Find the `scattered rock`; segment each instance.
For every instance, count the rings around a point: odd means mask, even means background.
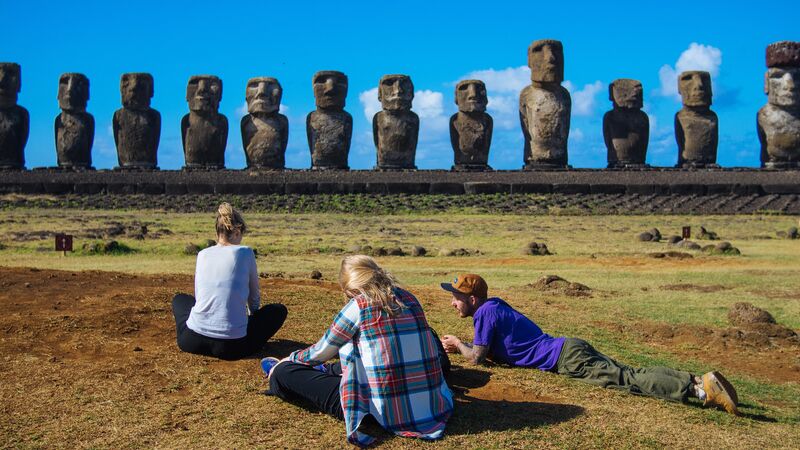
[[[141,347],[137,346],[136,345],[133,349],[134,352],[140,352],[144,350]]]
[[[259,275],[260,278],[285,278],[285,273],[281,271],[274,271],[272,272],[260,272]]]
[[[660,232],[656,227],[645,232],[640,233],[637,237],[638,240],[642,242],[659,242],[662,237]]]
[[[795,240],[796,239],[800,239],[800,235],[798,232],[798,228],[796,227],[792,227],[785,231],[779,231],[776,233],[779,238]]]
[[[732,246],[728,241],[724,241],[714,245],[707,245],[702,248],[703,251],[713,255],[740,255],[741,253],[739,249]]]
[[[427,251],[424,247],[420,246],[414,246],[411,251],[411,255],[415,257],[421,257],[426,255]]]
[[[387,255],[390,256],[405,256],[405,254],[403,250],[399,247],[394,247],[387,250]]]
[[[310,277],[311,279],[318,280],[322,279],[323,275],[322,274],[319,270],[315,270],[311,272]]]
[[[685,252],[669,251],[665,252],[661,252],[651,253],[647,255],[651,257],[659,259],[664,258],[684,259],[688,259],[693,258],[693,255]]]
[[[377,256],[375,257],[382,256],[387,256],[388,252],[386,248],[382,247],[379,247],[372,249],[371,256]]]
[[[710,240],[718,240],[719,238],[716,232],[706,230],[705,228],[701,226],[700,228],[700,232],[698,236],[698,239]]]
[[[683,248],[691,250],[700,250],[701,246],[698,244],[692,241],[686,240],[682,240],[675,245],[678,247]]]
[[[360,247],[360,254],[367,255],[372,255],[373,251],[373,248],[369,245],[365,245]]]
[[[762,323],[774,324],[776,321],[770,313],[749,303],[740,302],[734,304],[729,310],[728,315],[728,319],[731,324],[735,326],[745,326],[753,324]]]
[[[545,243],[529,242],[523,250],[523,254],[528,255],[551,255]]]
[[[442,248],[439,253],[439,256],[446,256],[450,257],[454,256],[458,257],[467,256],[480,255],[481,251],[476,249],[472,250],[463,248],[453,249],[446,249]]]
[[[674,245],[681,241],[682,239],[682,237],[677,235],[673,235],[669,237],[667,241],[669,245]]]
[[[527,286],[539,291],[563,294],[572,297],[587,297],[591,296],[591,290],[588,286],[578,283],[570,282],[556,275],[548,275],[541,278],[534,283]]]
[[[183,253],[187,255],[197,255],[201,249],[198,245],[191,243],[185,246],[183,250]]]
[[[31,287],[31,283],[27,282],[25,284],[24,282],[24,286],[25,288],[29,288]]]

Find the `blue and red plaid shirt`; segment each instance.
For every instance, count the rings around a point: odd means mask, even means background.
[[[318,342],[305,350],[295,352],[290,356],[293,362],[315,365],[320,364],[339,355],[343,369],[340,394],[349,443],[364,446],[371,444],[376,439],[357,430],[366,414],[372,415],[383,428],[400,436],[436,439],[441,437],[454,406],[452,394],[444,379],[439,359],[438,348],[421,306],[412,294],[400,288],[394,288],[395,297],[406,306],[391,317],[379,307],[373,305],[362,295],[352,298],[336,316],[332,325]]]

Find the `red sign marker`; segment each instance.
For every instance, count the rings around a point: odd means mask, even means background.
[[[66,234],[57,234],[55,237],[55,251],[62,251],[65,256],[67,251],[73,251],[73,236]]]

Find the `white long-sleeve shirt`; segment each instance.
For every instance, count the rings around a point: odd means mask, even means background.
[[[248,314],[248,305],[252,313],[260,308],[260,296],[255,256],[253,250],[246,246],[236,245],[217,245],[205,249],[198,253],[195,276],[195,292],[196,302],[186,323],[189,329],[208,337],[227,339],[235,339],[245,337],[247,332]]]

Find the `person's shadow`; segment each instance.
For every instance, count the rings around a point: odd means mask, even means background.
[[[513,389],[502,385],[483,389],[489,382],[492,373],[483,370],[454,366],[448,379],[448,383],[455,394],[455,408],[454,413],[448,424],[446,433],[452,435],[472,434],[484,431],[500,431],[515,430],[553,424],[566,421],[582,415],[586,410],[581,406],[552,402],[545,400],[535,401],[525,399],[524,391]]]
[[[244,358],[245,359],[261,359],[268,356],[276,357],[280,359],[290,355],[294,351],[307,348],[311,344],[288,339],[270,339],[260,350]]]

